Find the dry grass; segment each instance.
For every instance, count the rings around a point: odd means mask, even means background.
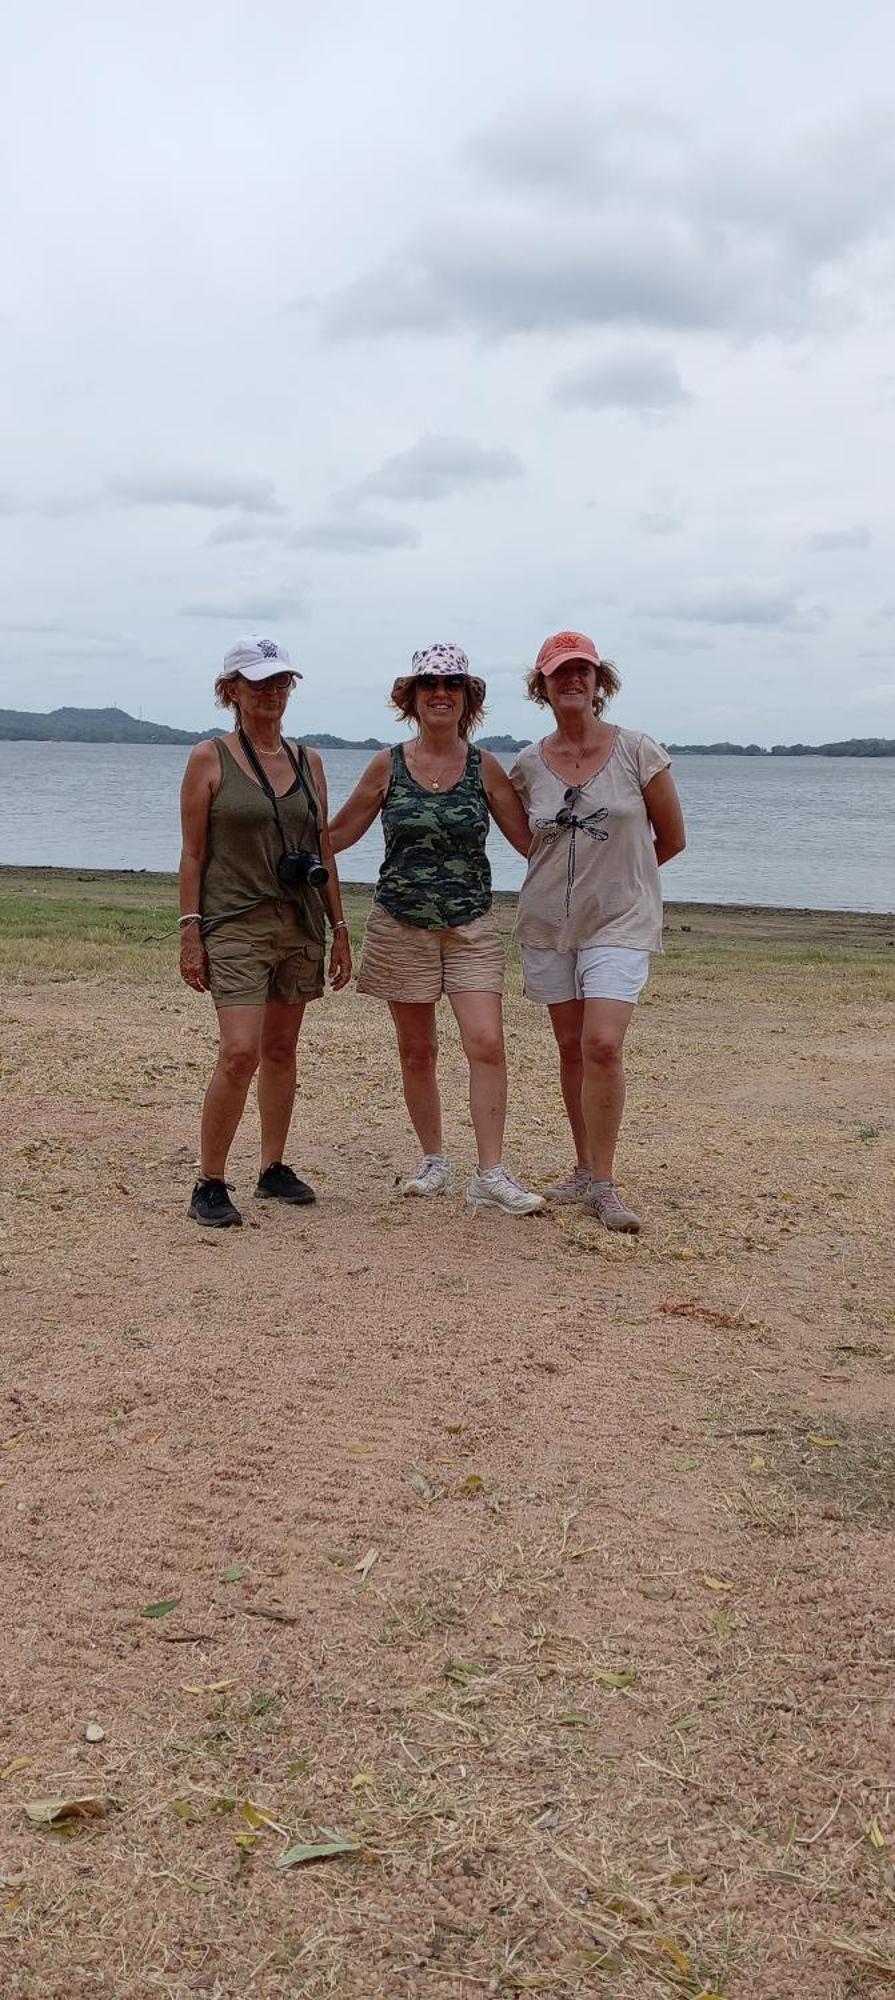
[[[617,1242],[574,1214],[524,1225],[466,1221],[458,1196],[432,1209],[400,1203],[394,1184],[408,1158],[387,1022],[371,1003],[326,1001],[307,1026],[295,1158],[321,1186],[319,1208],[296,1217],[245,1208],[250,1228],[212,1242],[184,1222],[197,1104],[213,1043],[207,1014],[171,979],[168,885],[68,882],[22,878],[1,937],[6,1113],[2,1265],[12,1303],[0,1402],[0,1553],[10,1606],[0,1641],[6,1697],[0,1741],[0,1988],[5,2000],[455,2000],[520,1992],[603,2000],[865,2000],[891,1982],[895,1960],[890,1632],[879,1606],[891,1592],[895,1333],[890,1243],[892,958],[878,929],[751,936],[756,924],[695,920],[657,970],[633,1040],[623,1176],[649,1218],[642,1240]],[[552,1052],[514,977],[508,1005],[514,1163],[536,1177],[566,1163]],[[26,1800],[88,1791],[110,1801],[106,1813],[55,1832],[28,1824]],[[445,1096],[458,1157],[470,1150],[453,1030],[446,1023]],[[310,1866],[277,1867],[289,1846],[340,1837],[350,1850]],[[241,1198],[252,1185],[250,1120],[233,1155]]]

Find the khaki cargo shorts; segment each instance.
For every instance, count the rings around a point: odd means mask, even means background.
[[[428,930],[401,923],[374,901],[367,924],[357,991],[390,1001],[428,1004],[451,992],[504,992],[504,944],[492,909],[465,926]]]
[[[297,906],[289,901],[266,901],[219,924],[205,936],[211,993],[216,1006],[263,1005],[272,1000],[293,1004],[321,997],[324,989],[323,967],[324,945],[301,929]]]

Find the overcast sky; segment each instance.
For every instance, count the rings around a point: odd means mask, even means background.
[[[195,728],[215,720],[210,688],[226,647],[251,628],[283,639],[306,676],[290,715],[295,727],[387,736],[386,690],[418,644],[457,640],[489,685],[489,727],[529,735],[539,728],[520,681],[545,634],[570,625],[589,632],[623,675],[616,717],[666,739],[778,741],[895,733],[895,584],[891,503],[895,386],[895,25],[890,0],[752,0],[749,6],[670,0],[457,0],[440,10],[412,0],[260,0],[35,2],[7,19],[0,161],[6,206],[0,261],[0,387],[5,445],[0,473],[0,706],[107,705]]]

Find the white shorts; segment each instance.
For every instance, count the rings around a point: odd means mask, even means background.
[[[551,1005],[578,999],[604,999],[635,1004],[649,976],[649,955],[647,951],[621,947],[592,947],[576,951],[561,952],[524,946],[521,950],[525,996],[534,1002]]]

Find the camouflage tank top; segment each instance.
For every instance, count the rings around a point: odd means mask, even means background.
[[[465,771],[457,783],[444,793],[431,793],[413,779],[406,764],[403,745],[392,746],[390,783],[381,811],[386,854],[374,898],[398,921],[420,929],[458,928],[485,914],[491,906],[491,875],[485,847],[491,819],[481,775],[481,752],[474,746],[469,746]]]

